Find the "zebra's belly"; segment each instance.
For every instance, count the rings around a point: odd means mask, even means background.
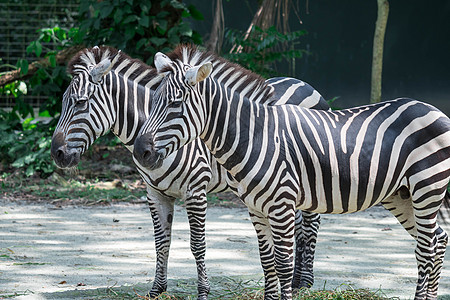
[[[302,190],[304,191],[298,194],[296,202],[297,208],[306,211],[324,214],[342,214],[358,212],[369,208],[379,203],[384,199],[396,193],[398,186],[393,186],[390,191],[382,192],[384,194],[374,193],[375,189],[373,185],[367,185],[362,188],[355,183],[350,183],[344,188],[331,182],[324,182],[324,184],[320,186],[315,186],[314,192]],[[402,185],[400,181],[398,185]]]

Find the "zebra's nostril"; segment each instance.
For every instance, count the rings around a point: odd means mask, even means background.
[[[64,154],[63,150],[59,149],[56,151],[56,155],[55,155],[57,160],[62,161],[64,157]]]
[[[151,157],[151,151],[147,150],[145,150],[143,154],[143,159],[148,161]]]

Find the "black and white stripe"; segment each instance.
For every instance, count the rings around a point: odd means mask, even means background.
[[[69,62],[68,71],[73,77],[63,99],[61,116],[52,140],[52,155],[58,166],[65,168],[75,166],[79,161],[81,156],[97,138],[110,130],[132,151],[135,139],[144,121],[149,117],[153,102],[154,89],[161,80],[154,69],[112,48],[106,47],[95,47],[80,52]],[[207,203],[206,198],[207,193],[224,191],[228,189],[226,170],[219,165],[203,144],[198,140],[173,154],[156,170],[148,170],[137,163],[137,167],[147,185],[147,197],[154,225],[157,258],[155,279],[150,295],[155,296],[167,289],[167,263],[170,245],[172,220],[175,198],[185,199],[191,231],[191,249],[197,262],[199,299],[206,299],[209,289],[204,260],[205,250],[205,220]],[[323,98],[309,85],[299,80],[287,78],[275,78],[268,81],[272,94],[277,97],[270,100],[270,104],[276,104],[276,99],[298,104],[304,100],[308,106],[327,110],[327,105]],[[313,281],[312,264],[319,221],[318,214],[307,213],[302,217],[310,225],[299,237],[310,242],[299,242],[299,261],[307,261],[311,263],[299,263],[297,285],[311,286]],[[302,226],[301,213],[298,218],[298,228]]]
[[[418,265],[418,279],[415,299],[436,299],[439,279],[448,237],[436,221],[438,211],[446,197],[450,174],[450,119],[434,107],[418,101],[404,98],[356,108],[338,111],[313,110],[291,105],[266,106],[256,102],[268,96],[269,89],[251,73],[222,59],[183,45],[167,56],[156,55],[160,73],[165,77],[155,93],[155,100],[158,104],[135,142],[135,149],[147,149],[147,156],[136,155],[143,165],[155,166],[173,151],[200,137],[219,163],[226,168],[234,179],[233,186],[248,207],[258,236],[262,264],[266,280],[265,299],[278,299],[277,281],[281,283],[282,299],[291,299],[291,284],[293,264],[294,222],[296,208],[315,213],[349,213],[359,211],[380,203],[390,210],[417,243],[415,251]],[[196,64],[207,59],[212,62]]]

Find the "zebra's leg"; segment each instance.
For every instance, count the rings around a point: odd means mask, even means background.
[[[278,300],[278,280],[275,268],[274,246],[273,241],[272,233],[270,225],[266,217],[257,212],[250,208],[249,209],[249,214],[257,235],[260,257],[260,259],[265,279],[264,300]]]
[[[427,295],[427,299],[437,299],[437,294],[440,276],[444,260],[445,253],[448,241],[448,236],[446,232],[438,224],[438,226],[435,232],[437,237],[436,255],[434,263],[433,270],[430,276]]]
[[[171,240],[171,232],[174,208],[174,199],[164,197],[158,193],[154,192],[147,188],[147,200],[153,221],[154,229],[155,246],[157,257],[155,275],[153,285],[147,296],[151,298],[156,297],[167,289],[167,268],[169,252]]]
[[[292,300],[292,284],[294,264],[293,252],[294,248],[295,220],[295,211],[294,204],[290,205],[286,202],[283,206],[273,210],[268,218],[271,229],[274,245],[275,271],[280,282],[281,294],[281,300]]]
[[[198,300],[206,300],[210,290],[210,286],[206,272],[205,259],[206,246],[205,237],[205,227],[207,203],[207,199],[205,189],[200,189],[200,192],[196,194],[192,194],[189,198],[186,199],[186,206],[190,227],[190,247],[196,261],[198,278]]]
[[[295,263],[292,284],[292,289],[298,289],[302,287],[312,287],[314,280],[313,265],[318,231],[320,223],[320,215],[315,213],[303,212],[300,210],[296,210],[295,221],[295,240],[296,244],[295,249]]]
[[[418,280],[415,299],[437,299],[438,282],[439,280],[445,253],[448,237],[444,230],[437,224],[437,214],[445,194],[447,181],[444,186],[437,186],[439,183],[421,188],[412,193],[412,200],[417,231],[417,244],[415,253],[418,266]]]
[[[416,222],[416,215],[418,212],[414,206],[410,192],[406,187],[401,187],[396,194],[382,201],[383,206],[391,212],[408,232],[418,243],[416,249],[416,258],[418,263],[419,273],[419,278],[416,295],[416,299],[436,299],[437,295],[438,282],[442,265],[448,238],[446,233],[441,227],[437,225],[435,216],[430,219],[431,215],[427,215],[429,210],[424,213],[424,218],[420,218],[425,222],[421,222],[422,226],[436,227],[430,231],[422,233],[421,243],[419,242],[418,229]],[[432,260],[433,265],[427,272],[425,269],[421,272],[421,265],[429,263],[423,260]],[[427,287],[424,286],[427,281],[429,282]],[[435,208],[434,212],[439,208]],[[425,255],[429,251],[429,255]]]
[[[387,198],[380,203],[395,216],[399,222],[412,237],[417,241],[417,231],[412,200],[409,190],[405,187],[401,187],[396,194]]]

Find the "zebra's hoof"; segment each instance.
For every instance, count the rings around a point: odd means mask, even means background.
[[[210,289],[209,282],[208,284],[200,288],[199,287],[198,296],[198,300],[206,300],[208,299],[208,295],[210,291]]]
[[[160,296],[160,294],[161,294],[167,290],[167,286],[153,285],[152,289],[147,293],[146,298],[153,299],[154,299]]]

